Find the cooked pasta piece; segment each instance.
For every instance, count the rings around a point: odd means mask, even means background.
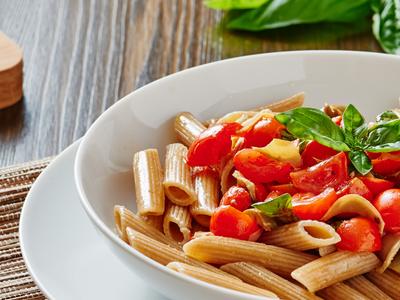
[[[253,201],[256,201],[256,188],[254,183],[243,176],[238,170],[234,171],[232,175],[237,181],[237,185],[243,187],[247,189]]]
[[[319,291],[318,292],[317,294],[324,298],[322,299],[329,300],[370,300],[375,298],[369,298],[364,295],[358,291],[343,283],[339,282]]]
[[[257,263],[283,276],[290,277],[290,273],[297,268],[311,261],[317,257],[301,252],[296,251],[275,246],[267,245],[261,243],[245,241],[229,238],[217,236],[203,236],[190,241],[183,246],[184,252],[189,256],[208,263],[217,264],[224,264],[244,261]]]
[[[393,260],[397,261],[396,260],[397,256],[400,260],[400,234],[395,234],[387,233],[382,239],[382,247],[380,251],[379,250],[378,255],[383,262],[382,266],[381,266],[376,270],[381,273],[382,273],[389,267]]]
[[[273,293],[266,289],[256,287],[252,285],[242,282],[238,277],[237,279],[206,270],[202,268],[192,266],[184,263],[176,262],[172,262],[167,265],[167,267],[173,270],[178,272],[215,285],[242,292],[257,295],[266,296],[272,299],[278,299],[278,297]]]
[[[284,299],[300,300],[313,299],[320,299],[320,298],[291,282],[258,265],[253,263],[241,262],[236,263],[232,263],[221,266],[221,269],[237,277],[250,284],[261,288],[265,288],[270,290],[281,298]]]
[[[184,207],[172,204],[170,204],[164,216],[163,228],[166,236],[180,243],[186,243],[190,239],[191,235],[191,215],[188,207]]]
[[[175,119],[174,126],[175,131],[179,140],[184,144],[189,147],[193,142],[206,128],[203,124],[194,117],[191,113],[187,112],[182,112],[177,115]]]
[[[259,121],[264,118],[272,118],[275,116],[274,115],[270,109],[263,109],[256,113],[255,115],[243,122],[241,123],[242,127],[239,131],[238,129],[238,134],[244,133],[248,132],[251,128],[253,128],[255,124]]]
[[[268,232],[264,232],[260,239],[261,242],[295,250],[302,250],[300,251],[315,249],[324,246],[333,245],[340,241],[340,237],[336,232],[333,227],[328,224],[322,222],[310,220],[303,220],[297,222],[285,225]]]
[[[218,119],[216,123],[219,124],[235,122],[242,124],[243,122],[257,114],[257,112],[253,111],[233,111],[235,112],[231,112]]]
[[[400,298],[400,275],[391,270],[387,270],[383,273],[379,273],[374,271],[367,274],[366,273],[366,277],[385,293],[394,299],[399,300]]]
[[[233,172],[235,171],[233,160],[232,158],[228,160],[227,160],[223,167],[222,166],[221,177],[221,191],[223,195],[231,186],[232,186],[236,184],[236,180],[233,176]]]
[[[318,250],[320,257],[325,256],[332,253],[336,251],[337,249],[335,245],[331,245],[327,246],[324,246],[319,248]]]
[[[300,92],[290,97],[271,104],[266,105],[257,109],[258,110],[269,109],[274,112],[282,112],[296,108],[302,106],[304,102],[305,94],[304,92]]]
[[[396,255],[396,256],[393,260],[389,266],[390,269],[400,274],[400,255]]]
[[[219,181],[215,174],[208,172],[202,172],[195,176],[194,183],[197,196],[197,201],[190,206],[190,212],[195,220],[202,226],[209,227],[210,221],[211,216],[215,210],[218,206],[219,198]]]
[[[159,242],[170,246],[177,249],[181,249],[181,247],[178,243],[171,239],[167,237],[162,233],[155,228],[144,221],[141,217],[136,215],[125,207],[116,205],[114,208],[114,217],[117,231],[119,235],[124,241],[128,242],[128,238],[126,230],[129,227]]]
[[[190,168],[186,163],[187,149],[184,145],[178,143],[167,145],[167,149],[165,163],[165,177],[163,182],[165,193],[171,202],[178,205],[185,206],[192,204],[197,200],[193,182],[191,175]]]
[[[156,149],[148,149],[146,150],[140,151],[134,154],[133,163],[133,172],[134,176],[136,200],[138,213],[141,215],[161,215],[164,213],[165,205],[164,189],[162,185],[163,175],[158,153]]]
[[[161,232],[163,232],[163,219],[164,219],[163,215],[157,216],[147,215],[149,216],[141,216],[142,219],[148,224],[155,228]]]
[[[322,289],[334,284],[350,278],[370,271],[376,268],[380,262],[374,253],[367,252],[359,252],[339,251],[312,261],[298,268],[291,273],[291,277],[303,284],[309,291],[314,292]]]
[[[356,290],[365,296],[369,299],[391,300],[392,298],[390,297],[386,294],[370,281],[363,276],[359,275],[349,279],[345,283],[352,288]]]

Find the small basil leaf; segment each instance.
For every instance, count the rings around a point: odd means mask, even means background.
[[[378,115],[376,119],[377,122],[385,122],[393,120],[399,119],[399,116],[392,110],[388,110]]]
[[[369,129],[368,134],[366,141],[366,147],[369,148],[372,146],[380,146],[378,145],[397,143],[400,139],[400,119],[396,119],[398,120],[394,120],[386,122],[378,123]]]
[[[314,140],[326,146],[338,151],[348,151],[351,149],[346,145],[344,134],[340,128],[325,114],[321,111],[313,108],[302,107],[278,114],[274,117],[281,123],[284,124],[289,132],[296,137],[305,140]]]
[[[361,141],[365,138],[368,133],[368,124],[364,123],[364,124],[357,128],[354,132],[355,135],[359,141]]]
[[[262,5],[268,1],[271,1],[269,0],[205,0],[204,3],[207,6],[214,9],[230,10],[231,9],[247,9],[256,8]]]
[[[274,199],[264,202],[255,203],[251,206],[259,210],[264,214],[269,217],[277,217],[286,215],[288,211],[290,211],[292,207],[291,197],[290,194],[286,193],[286,194],[281,195]]]
[[[358,110],[351,104],[349,104],[346,108],[343,114],[343,117],[344,131],[349,134],[353,135],[357,128],[358,128],[364,124],[365,122],[364,118]]]
[[[387,152],[400,151],[400,141],[397,141],[397,142],[382,144],[375,146],[369,146],[365,148],[366,151],[373,152]]]
[[[355,167],[357,171],[363,175],[365,175],[371,171],[372,167],[371,162],[367,155],[362,151],[353,150],[349,152],[349,157],[354,167]]]

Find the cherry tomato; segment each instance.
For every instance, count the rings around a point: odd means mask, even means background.
[[[272,191],[276,191],[280,193],[281,194],[287,193],[291,195],[298,193],[298,190],[292,185],[294,184],[282,184],[278,185],[274,185],[270,186],[270,190]]]
[[[283,194],[284,193],[281,193],[277,191],[271,191],[267,196],[263,202],[266,202],[274,199]]]
[[[338,197],[340,197],[349,194],[356,194],[360,195],[366,199],[372,202],[373,196],[372,192],[369,189],[363,182],[362,180],[356,177],[346,183],[341,187],[339,189],[337,193]]]
[[[311,192],[317,194],[322,192],[328,187],[336,188],[342,185],[346,181],[348,177],[347,158],[345,152],[340,152],[334,156],[315,165],[306,169],[291,173],[290,176],[292,180],[294,187],[302,191]]]
[[[337,233],[342,237],[340,242],[335,245],[342,250],[346,250],[354,252],[359,252],[364,251],[373,252],[377,251],[381,249],[381,235],[379,231],[378,225],[373,221],[367,218],[360,217],[356,217],[349,220],[343,221],[337,229]]]
[[[309,167],[314,165],[335,155],[338,153],[337,151],[323,145],[322,145],[315,141],[310,141],[306,146],[304,150],[301,155],[304,167]]]
[[[218,164],[224,156],[228,154],[231,150],[231,135],[235,134],[237,130],[241,128],[241,125],[237,123],[227,123],[223,124],[218,124],[207,129],[203,132],[200,135],[191,145],[189,149],[187,157],[187,161],[188,165],[192,166],[206,166]]]
[[[398,172],[400,171],[400,151],[396,151],[398,152],[381,153],[379,157],[376,158],[371,160],[373,168],[373,171],[377,174],[384,176],[388,176]]]
[[[385,223],[385,231],[393,233],[400,232],[400,189],[390,189],[383,192],[377,197],[373,203],[374,205],[380,213]]]
[[[289,182],[289,175],[292,170],[291,164],[287,162],[281,162],[277,160],[271,158],[265,154],[253,149],[244,149],[235,154],[233,161],[236,169],[242,173],[245,177],[252,181],[256,183],[269,183],[274,182],[285,183]]]
[[[216,209],[211,218],[210,225],[210,230],[214,235],[234,238],[244,240],[254,240],[257,238],[261,231],[257,223],[253,218],[246,214],[229,205],[222,205]]]
[[[272,117],[268,118],[262,119],[255,124],[252,129],[251,129],[244,135],[245,141],[245,147],[251,147],[253,146],[258,147],[262,147],[266,145],[272,141],[272,139],[281,137],[280,131],[285,128],[285,127]]]
[[[293,214],[297,216],[299,219],[308,220],[306,219],[315,220],[320,220],[323,216],[337,199],[336,193],[334,189],[329,187],[324,191],[318,195],[314,195],[311,193],[305,193],[295,194],[292,198],[292,204]]]
[[[388,189],[390,189],[394,187],[394,182],[388,180],[376,178],[377,177],[368,177],[364,176],[366,177],[360,177],[360,178],[363,182],[369,189],[372,193],[375,196],[384,191]]]
[[[255,196],[257,201],[264,201],[266,198],[268,194],[268,190],[267,189],[264,185],[259,183],[255,183]]]
[[[245,188],[236,186],[231,186],[228,190],[222,197],[220,205],[230,205],[241,211],[243,211],[250,207],[251,203],[251,198],[249,193]]]

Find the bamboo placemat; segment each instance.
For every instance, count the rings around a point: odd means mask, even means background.
[[[52,157],[41,160],[4,168],[0,169],[0,299],[14,300],[21,299],[45,299],[45,298],[33,281],[27,270],[22,257],[18,235],[19,221],[21,210],[26,197],[34,181],[50,162]]]

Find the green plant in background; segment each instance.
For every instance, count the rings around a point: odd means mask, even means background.
[[[224,25],[229,29],[252,31],[258,31],[286,27],[301,24],[309,24],[325,22],[343,23],[356,24],[372,18],[372,30],[375,37],[386,52],[394,54],[400,54],[400,0],[204,0],[205,4],[209,7],[215,9],[228,10],[227,19]]]

